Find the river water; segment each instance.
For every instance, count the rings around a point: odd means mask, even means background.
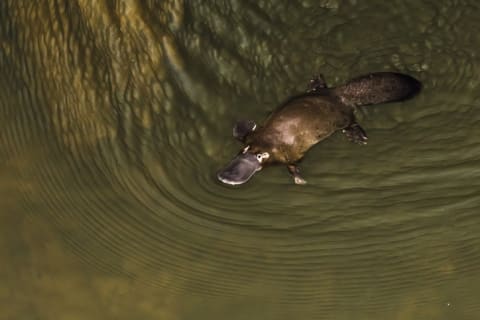
[[[479,77],[480,6],[476,0],[262,1],[143,1],[85,0],[29,1],[3,0],[0,4],[0,261],[0,319],[461,319],[480,319],[480,81]],[[313,75],[322,73],[331,87],[372,71],[398,71],[421,79],[425,90],[411,101],[361,108],[356,115],[370,137],[367,146],[352,145],[339,133],[312,149],[301,166],[308,185],[294,186],[285,168],[266,168],[244,186],[231,188],[218,184],[214,176],[241,148],[230,135],[236,119],[261,120],[288,96],[302,92]]]

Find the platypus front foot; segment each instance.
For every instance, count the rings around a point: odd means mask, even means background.
[[[343,129],[342,132],[346,135],[349,140],[350,141],[359,144],[367,144],[368,137],[367,136],[364,130],[358,123],[354,122],[349,126]]]
[[[255,122],[251,120],[244,120],[236,123],[233,129],[233,134],[234,138],[235,138],[241,142],[245,141],[247,136],[256,130],[257,126]]]
[[[293,164],[291,164],[287,166],[287,168],[289,172],[292,176],[294,180],[294,183],[298,185],[303,185],[307,183],[307,181],[301,177],[299,167]]]

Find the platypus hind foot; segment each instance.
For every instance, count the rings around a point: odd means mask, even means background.
[[[342,131],[347,137],[350,141],[359,144],[367,144],[368,137],[363,129],[358,123],[354,122],[349,126],[343,129]]]
[[[326,83],[322,74],[320,74],[318,75],[313,77],[310,81],[307,87],[307,93],[319,92],[322,89],[326,89],[327,87]]]
[[[291,164],[287,166],[289,172],[292,176],[294,180],[294,183],[298,185],[303,185],[307,183],[307,181],[301,177],[299,167],[293,164]]]

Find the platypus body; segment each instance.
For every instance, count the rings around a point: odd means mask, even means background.
[[[350,141],[361,144],[366,144],[367,136],[365,132],[356,121],[354,113],[356,107],[361,106],[406,100],[417,94],[421,88],[421,83],[413,77],[404,74],[388,72],[378,72],[354,78],[343,86],[328,89],[321,75],[311,80],[306,92],[291,98],[281,105],[267,118],[262,126],[258,126],[252,121],[242,121],[237,123],[233,130],[234,137],[244,143],[244,147],[228,166],[217,174],[218,179],[225,184],[236,185],[245,183],[258,171],[269,164],[285,164],[293,178],[296,184],[306,184],[305,180],[300,176],[298,163],[309,149],[338,130],[342,130]]]

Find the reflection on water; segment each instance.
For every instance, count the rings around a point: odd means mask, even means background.
[[[22,2],[7,0],[0,3],[0,180],[0,260],[2,319],[56,319],[74,317],[81,319],[253,319],[354,319],[477,319],[480,315],[479,246],[480,169],[478,71],[476,53],[480,40],[477,35],[479,6],[476,2],[374,1],[231,2],[202,5],[179,1],[66,1]],[[361,73],[386,70],[402,71],[421,79],[426,89],[417,99],[405,103],[367,107],[357,114],[370,139],[366,147],[352,145],[338,134],[313,149],[302,166],[310,185],[303,187],[292,185],[284,167],[264,171],[242,188],[227,188],[215,182],[215,171],[226,163],[239,148],[230,135],[235,119],[250,118],[259,121],[288,95],[303,91],[310,76],[321,71],[332,86]]]

